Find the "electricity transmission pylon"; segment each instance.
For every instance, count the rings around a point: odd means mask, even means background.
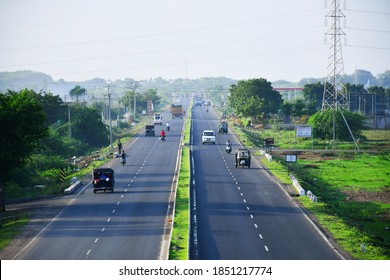
[[[336,137],[335,115],[336,111],[339,111],[342,117],[344,122],[348,129],[357,150],[359,149],[356,139],[355,139],[346,119],[343,113],[343,110],[349,110],[349,106],[348,93],[344,85],[342,80],[344,76],[344,69],[341,38],[345,38],[346,35],[341,28],[341,19],[345,20],[345,16],[341,10],[340,3],[341,0],[332,0],[332,7],[326,16],[326,18],[332,18],[332,25],[326,34],[330,39],[331,44],[329,48],[329,53],[327,69],[328,73],[324,86],[323,100],[322,105],[322,111],[330,109],[333,110],[333,136],[332,149],[334,148]]]
[[[341,20],[346,18],[342,12],[340,6],[340,0],[333,0],[331,9],[325,17],[332,19],[332,24],[326,35],[326,39],[330,38],[330,43],[327,70],[328,72],[324,87],[322,106],[322,110],[332,109],[335,110],[342,109],[346,110],[349,108],[348,95],[343,84],[344,69],[341,38],[345,38],[345,34],[341,28]]]

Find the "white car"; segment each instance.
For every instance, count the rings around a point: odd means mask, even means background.
[[[153,121],[154,126],[155,125],[160,124],[158,125],[162,125],[162,116],[158,114],[155,114]]]
[[[212,143],[215,144],[216,139],[215,134],[213,130],[204,130],[202,134],[202,144],[208,143]]]

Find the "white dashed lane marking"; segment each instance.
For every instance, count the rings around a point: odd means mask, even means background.
[[[149,153],[142,164],[141,165],[139,169],[136,173],[133,178],[127,186],[128,187],[132,186],[131,185],[137,177],[142,170],[143,167],[147,161],[147,160],[152,153],[153,149],[156,147],[157,141],[153,148]],[[98,242],[99,238],[98,236],[94,241],[95,245]],[[89,249],[86,254],[86,255],[90,255],[92,249]],[[117,209],[114,208],[111,213],[114,214],[115,214]],[[101,233],[105,232],[105,228],[104,226],[101,230]],[[106,222],[108,222],[107,223],[111,221],[111,217],[109,217]],[[120,202],[119,200],[116,204],[116,206],[119,206]],[[120,197],[121,199],[125,197],[124,196],[123,193]],[[128,188],[127,187],[124,191],[124,192],[128,192]]]
[[[229,168],[229,167],[223,153],[222,154],[222,150],[220,150],[220,152],[221,154],[226,167],[233,180],[237,186],[237,190],[239,191],[240,195],[243,199],[243,203],[246,204],[247,202],[246,198],[245,200],[245,195],[240,186],[239,187],[239,182],[238,182]],[[255,218],[253,214],[251,212],[249,215],[252,220],[256,219]],[[258,234],[259,238],[259,239],[263,240],[263,237],[261,233]],[[257,229],[259,229],[259,227],[257,223],[254,223],[254,227]],[[269,248],[266,246],[264,246],[265,251],[269,252]],[[249,212],[251,211],[249,206],[246,206],[246,210]]]

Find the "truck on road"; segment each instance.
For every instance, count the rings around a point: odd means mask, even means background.
[[[181,104],[171,104],[171,108],[170,110],[172,117],[172,119],[179,118],[183,118],[183,108]]]

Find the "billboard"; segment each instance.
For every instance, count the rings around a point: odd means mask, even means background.
[[[312,130],[311,126],[297,126],[296,129],[296,137],[304,137],[311,138],[312,136]]]

